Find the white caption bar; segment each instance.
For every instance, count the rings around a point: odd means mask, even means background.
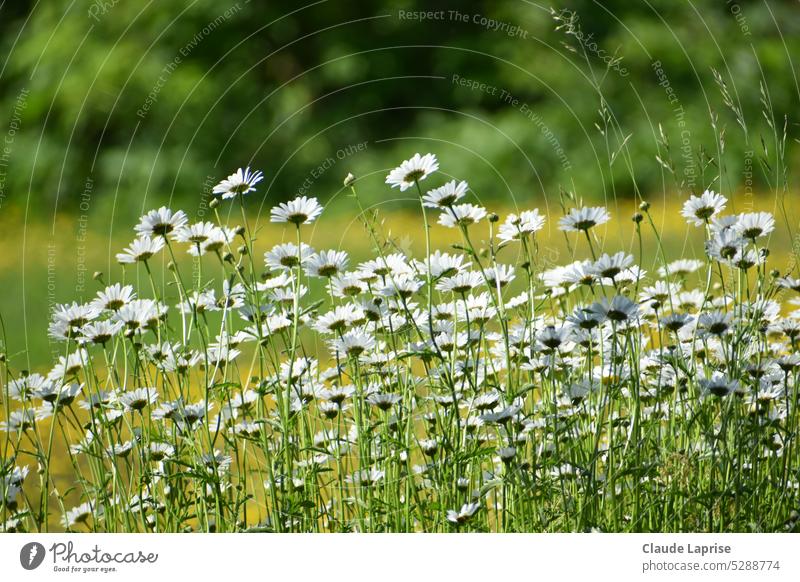
[[[206,580],[258,575],[258,580],[321,580],[333,582],[375,578],[383,581],[433,580],[484,581],[496,579],[539,580],[552,576],[559,580],[732,580],[800,580],[800,536],[793,534],[598,534],[510,535],[492,534],[432,535],[420,534],[350,535],[190,534],[139,535],[135,534],[90,534],[78,535],[48,534],[10,534],[0,537],[0,570],[5,580],[24,581],[76,579],[98,579],[119,581],[197,577]]]

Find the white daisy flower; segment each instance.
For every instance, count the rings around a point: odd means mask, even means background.
[[[590,310],[599,315],[611,321],[618,323],[627,323],[634,319],[638,316],[638,305],[626,297],[621,295],[617,295],[610,301],[605,297],[591,306]]]
[[[713,372],[711,379],[700,379],[699,384],[703,391],[713,396],[722,397],[732,393],[740,386],[738,380],[733,380],[729,378],[721,372]]]
[[[400,166],[392,170],[386,177],[385,183],[390,185],[392,188],[399,187],[401,192],[426,178],[431,174],[439,169],[438,162],[435,155],[429,153],[422,156],[417,152],[413,157],[402,162]]]
[[[244,169],[240,168],[235,172],[217,184],[213,189],[213,194],[221,194],[223,199],[230,199],[240,194],[243,195],[255,190],[255,185],[263,179],[263,175],[261,171],[251,171],[248,167]]]
[[[97,311],[115,311],[135,298],[136,294],[133,289],[133,285],[127,285],[123,286],[118,283],[107,287],[102,291],[98,292],[97,297],[90,303]]]
[[[419,271],[424,274],[430,273],[433,278],[447,277],[452,276],[470,266],[470,262],[465,264],[463,255],[451,255],[443,252],[438,249],[430,255],[429,259],[422,261],[413,260],[413,266]]]
[[[468,189],[468,185],[466,181],[457,182],[453,180],[438,188],[430,190],[422,197],[424,205],[428,207],[438,209],[450,207],[465,196]]]
[[[744,238],[753,240],[760,237],[770,234],[775,228],[775,221],[771,213],[765,212],[755,212],[740,214],[735,227],[736,231]]]
[[[669,275],[673,275],[683,277],[696,271],[702,267],[704,263],[702,261],[694,259],[680,259],[666,265],[666,267],[659,267],[658,272],[659,276],[666,277]]]
[[[458,226],[468,226],[476,223],[486,217],[486,210],[482,207],[477,206],[470,204],[460,204],[448,208],[441,213],[439,217],[438,223],[443,226],[450,228]]]
[[[98,506],[92,502],[85,502],[71,509],[67,510],[65,514],[62,518],[62,523],[65,528],[69,529],[79,524],[85,524],[93,516],[96,518],[103,515],[102,507]]]
[[[328,250],[330,251],[322,251],[309,257],[304,266],[305,273],[309,276],[313,277],[330,278],[342,272],[346,269],[348,262],[348,256],[346,252],[342,251]]]
[[[436,284],[436,290],[444,292],[450,292],[463,295],[482,285],[485,281],[480,273],[472,271],[463,271],[452,276],[444,278]]]
[[[207,241],[218,227],[210,222],[199,222],[189,225],[185,225],[175,231],[174,238],[177,242],[184,243],[191,243],[191,245],[196,247],[201,245]]]
[[[611,217],[605,207],[584,207],[579,209],[572,209],[569,214],[561,218],[559,222],[559,229],[563,231],[570,231],[574,232],[581,231],[587,231],[592,228],[608,222]]]
[[[284,243],[274,247],[264,255],[265,264],[269,268],[275,270],[281,270],[290,269],[307,262],[310,257],[314,255],[314,250],[308,244],[301,243],[300,251],[295,243]]]
[[[360,307],[349,304],[344,305],[337,306],[331,311],[318,317],[314,327],[321,333],[334,333],[342,331],[349,327],[355,322],[365,319],[365,313]]]
[[[448,510],[446,514],[446,519],[452,523],[458,524],[462,524],[466,522],[477,512],[480,507],[480,503],[474,502],[472,503],[464,504],[459,511],[452,510]]]
[[[158,392],[156,388],[152,387],[141,387],[119,394],[118,397],[119,402],[128,410],[139,411],[150,405],[155,404],[158,399]]]
[[[355,357],[359,356],[366,351],[374,348],[376,344],[374,337],[363,329],[353,329],[344,333],[338,338],[332,341],[331,346],[334,352],[345,355],[348,357]]]
[[[85,339],[90,342],[96,344],[105,344],[121,331],[125,325],[118,321],[102,320],[85,325],[81,328],[81,332]]]
[[[301,196],[289,202],[280,204],[271,210],[271,222],[278,223],[291,223],[297,225],[308,224],[313,223],[318,216],[322,213],[323,208],[318,202],[316,198],[309,198],[305,196]]]
[[[603,254],[593,265],[593,270],[599,277],[612,279],[618,275],[633,263],[634,257],[622,251],[613,255]]]
[[[156,210],[152,210],[140,218],[139,222],[134,229],[140,237],[146,236],[149,237],[158,236],[165,237],[169,234],[174,232],[187,224],[188,219],[185,213],[181,209],[175,212],[163,206]]]
[[[687,222],[696,226],[702,226],[710,221],[710,219],[723,211],[726,205],[727,201],[725,197],[710,190],[705,190],[701,196],[692,195],[684,204],[681,213],[682,216],[686,218]]]
[[[533,210],[521,212],[519,216],[515,214],[509,214],[504,223],[499,228],[497,236],[504,244],[516,240],[520,240],[542,229],[545,222],[545,218],[539,214],[538,208]]]
[[[117,261],[121,264],[133,264],[137,262],[143,262],[148,260],[153,256],[164,248],[165,243],[163,238],[152,238],[148,236],[141,236],[133,241],[123,252],[116,254]]]

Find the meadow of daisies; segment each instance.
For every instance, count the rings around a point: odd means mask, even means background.
[[[287,241],[261,254],[247,211],[263,173],[242,168],[214,187],[214,221],[190,223],[184,211],[163,207],[141,216],[131,243],[116,256],[125,267],[124,281],[105,281],[91,303],[58,305],[48,331],[64,352],[49,371],[23,372],[0,357],[3,405],[2,524],[3,531],[218,532],[324,532],[793,531],[800,529],[799,377],[800,285],[792,265],[770,265],[768,243],[777,221],[769,212],[726,213],[727,198],[710,190],[687,198],[681,215],[705,236],[704,257],[668,257],[659,244],[654,272],[640,268],[643,233],[661,240],[646,201],[633,217],[614,216],[605,208],[576,205],[553,217],[532,209],[502,217],[467,201],[468,183],[442,180],[436,156],[417,154],[389,173],[385,184],[417,195],[424,253],[413,257],[389,243],[373,213],[363,209],[355,176],[344,180],[373,258],[355,265],[345,250],[314,249],[307,244],[309,224],[326,220],[317,199],[302,197],[272,208],[269,228],[283,229]],[[542,264],[537,234],[549,220],[564,234],[574,257],[560,266]],[[607,248],[597,233],[606,224],[631,231],[640,253]],[[431,248],[431,229],[452,229],[461,242],[446,248]],[[69,467],[68,487],[55,482],[55,463]],[[166,281],[154,277],[154,264],[167,260]]]

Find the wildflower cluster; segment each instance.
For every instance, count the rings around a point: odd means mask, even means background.
[[[357,264],[345,250],[315,250],[302,239],[324,210],[315,198],[301,197],[273,208],[269,218],[294,240],[258,253],[244,204],[263,174],[241,168],[213,189],[219,200],[242,206],[242,225],[190,221],[184,212],[162,208],[146,213],[135,228],[137,238],[116,257],[143,285],[116,283],[102,289],[90,303],[57,306],[48,333],[63,344],[63,355],[47,373],[17,373],[5,365],[7,454],[2,467],[3,524],[6,531],[45,529],[54,499],[65,528],[104,531],[509,531],[758,529],[773,531],[796,528],[799,490],[797,439],[800,311],[786,312],[799,303],[800,280],[768,271],[766,242],[776,223],[769,213],[724,214],[726,198],[709,191],[686,202],[682,216],[705,233],[705,258],[665,261],[650,274],[630,252],[603,253],[596,230],[613,219],[605,207],[571,208],[557,223],[576,249],[575,261],[545,270],[539,262],[537,235],[549,219],[534,208],[500,219],[467,200],[469,184],[455,180],[425,191],[421,185],[440,168],[435,155],[415,155],[388,174],[386,184],[417,193],[425,224],[426,254],[416,257],[386,246],[373,222],[364,221],[375,255]],[[436,212],[439,226],[456,230],[461,240],[452,250],[431,249],[428,214]],[[56,488],[52,467],[55,451],[69,459],[73,494]],[[166,253],[169,285],[156,281],[151,265]],[[179,268],[183,252],[204,268],[189,276]],[[360,206],[352,175],[346,183]],[[632,228],[642,238],[642,214]]]

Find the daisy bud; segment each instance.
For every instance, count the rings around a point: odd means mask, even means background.
[[[237,252],[241,255],[246,255],[248,254],[248,250],[246,246],[247,245],[242,245],[238,247]]]
[[[634,213],[632,217],[632,221],[637,224],[641,223],[643,219],[643,215],[640,213]]]
[[[167,266],[168,270],[173,271],[177,270],[176,269],[176,266],[174,262],[172,261],[170,261]]]
[[[351,186],[356,180],[356,178],[352,173],[348,173],[343,182],[344,186],[347,187]]]
[[[233,262],[234,258],[232,253],[228,252],[226,252],[223,256],[223,261],[229,262]]]
[[[220,203],[220,199],[215,197],[210,201],[209,206],[212,209],[214,209],[218,207]]]
[[[490,223],[495,223],[499,221],[499,216],[495,213],[490,213],[487,217]]]
[[[641,211],[646,212],[650,209],[650,203],[646,201],[644,201],[640,203],[639,208]]]
[[[102,282],[103,274],[102,272],[98,271],[97,271],[93,273],[93,278],[94,280]]]
[[[0,353],[0,363],[5,363],[7,358],[5,353]]]
[[[235,233],[236,235],[244,238],[245,234],[245,227],[243,226],[239,226],[235,229]]]

